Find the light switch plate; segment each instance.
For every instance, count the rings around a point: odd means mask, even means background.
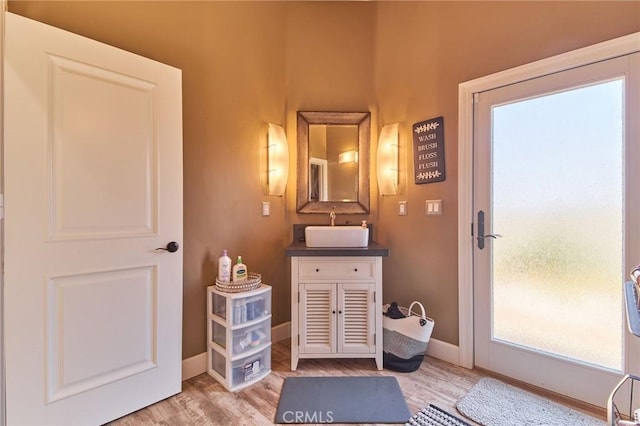
[[[426,215],[441,215],[442,213],[442,200],[426,200],[425,203],[425,207]]]
[[[398,215],[402,216],[406,216],[407,214],[407,201],[399,201],[398,204]]]
[[[270,202],[265,202],[262,202],[262,216],[270,216]]]

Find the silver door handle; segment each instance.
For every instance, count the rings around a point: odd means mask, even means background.
[[[488,234],[481,237],[479,235],[478,238],[491,238],[495,239],[500,238],[503,236],[499,234]]]
[[[484,241],[487,238],[491,238],[495,239],[503,237],[499,234],[484,234],[484,219],[485,213],[481,209],[477,214],[477,235],[476,239],[477,241],[477,245],[479,249],[484,249],[485,244]]]

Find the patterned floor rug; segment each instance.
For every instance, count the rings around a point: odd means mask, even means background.
[[[470,424],[432,404],[431,404],[420,412],[411,417],[411,419],[404,426],[470,426]]]
[[[461,414],[470,419],[485,426],[565,426],[569,425],[592,426],[603,426],[606,422],[554,402],[492,378],[482,378],[462,399],[458,401],[456,407]]]

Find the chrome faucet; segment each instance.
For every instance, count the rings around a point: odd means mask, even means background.
[[[331,226],[335,226],[335,221],[336,215],[335,210],[335,206],[333,206],[331,211],[329,215],[330,217],[330,224]]]

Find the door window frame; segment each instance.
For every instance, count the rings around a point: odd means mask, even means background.
[[[475,94],[504,86],[586,65],[624,55],[640,52],[640,32],[628,35],[565,53],[476,79],[461,83],[458,92],[458,174],[458,305],[459,327],[458,365],[468,368],[474,367],[473,304],[473,255],[474,241],[471,231],[474,222],[473,211],[473,115]]]
[[[4,184],[3,180],[4,172],[3,151],[4,153],[4,95],[0,95],[0,426],[4,426],[6,423],[5,371],[4,350],[4,285],[3,279],[4,275],[3,267],[4,263],[4,201],[3,197],[4,189]],[[7,7],[7,0],[0,0],[0,94],[4,94],[4,37],[5,15]]]

